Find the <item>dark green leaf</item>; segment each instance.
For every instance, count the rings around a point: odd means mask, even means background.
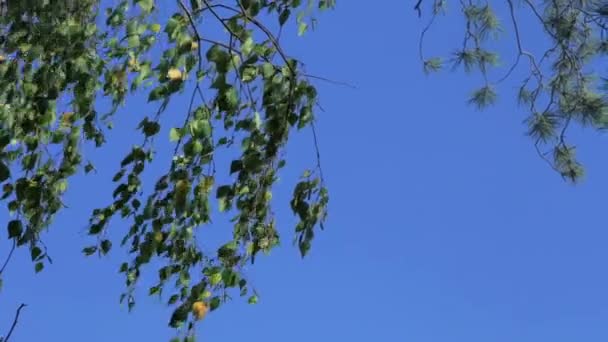
[[[81,251],[87,256],[89,256],[93,254],[97,251],[97,247],[95,246],[89,246],[91,247],[86,247]]]
[[[279,17],[279,22],[282,27],[285,24],[289,17],[291,13],[289,9],[286,9],[282,11]]]
[[[241,171],[243,167],[243,164],[241,160],[233,160],[230,167],[230,172],[231,174],[234,173]]]
[[[11,238],[16,238],[20,237],[23,231],[22,221],[18,220],[13,220],[8,222],[8,237]]]
[[[34,261],[35,261],[41,256],[42,252],[42,251],[39,247],[35,246],[31,249],[30,253],[31,255],[31,260]]]
[[[0,183],[5,181],[6,180],[10,177],[10,171],[8,167],[0,160]]]
[[[112,245],[111,241],[107,240],[102,240],[101,244],[100,245],[102,254],[107,254],[110,250],[112,246]]]
[[[220,307],[221,301],[219,297],[214,297],[210,302],[209,306],[211,311],[213,311]]]
[[[169,298],[168,303],[170,305],[176,303],[178,301],[179,297],[178,295],[173,295]]]

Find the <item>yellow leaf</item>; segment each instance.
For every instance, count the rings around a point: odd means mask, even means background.
[[[201,301],[198,301],[193,303],[192,307],[192,311],[194,316],[197,320],[200,320],[204,318],[208,310],[208,309],[205,303]]]
[[[64,112],[61,118],[61,125],[65,127],[67,127],[71,126],[74,113],[75,112]]]
[[[181,71],[179,69],[175,68],[170,68],[167,74],[167,76],[168,78],[173,81],[181,81],[183,76]]]
[[[139,62],[138,62],[137,58],[133,57],[131,57],[128,62],[128,64],[131,69],[135,69],[139,66]]]

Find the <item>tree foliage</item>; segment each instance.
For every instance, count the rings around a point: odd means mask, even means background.
[[[12,216],[6,226],[14,247],[28,247],[37,272],[50,260],[41,235],[64,205],[62,199],[71,178],[78,173],[94,173],[95,166],[82,156],[85,146],[103,147],[118,109],[128,103],[132,95],[144,93],[159,108],[153,115],[141,115],[139,141],[127,151],[112,180],[116,184],[112,200],[104,207],[93,210],[87,231],[97,242],[83,249],[84,255],[107,254],[116,242],[107,237],[114,219],[124,220],[131,226],[120,242],[132,256],[119,267],[126,280],[126,291],[121,297],[131,309],[136,302],[133,293],[143,268],[152,262],[163,266],[157,270],[157,284],[149,289],[149,295],[162,295],[174,309],[169,325],[186,331],[184,339],[192,339],[193,323],[205,306],[213,311],[229,299],[232,289],[253,303],[258,300],[241,271],[245,263],[253,263],[257,255],[278,246],[279,236],[271,205],[272,189],[286,160],[283,148],[293,131],[312,126],[318,95],[299,62],[282,49],[277,31],[295,22],[301,35],[315,22],[315,12],[333,7],[333,0],[240,0],[226,1],[194,0],[184,1],[127,0],[114,2],[112,7],[96,0],[60,1],[9,2],[1,21],[0,68],[0,194]],[[290,206],[299,220],[295,228],[296,242],[303,256],[309,250],[315,231],[325,219],[328,195],[318,166],[314,167],[295,186]],[[222,212],[233,224],[233,237],[215,252],[206,254],[197,242],[197,231]],[[181,126],[170,128],[170,137],[159,137],[170,101],[187,100],[189,105]],[[174,154],[159,174],[150,167],[155,158],[155,144],[160,139],[174,144]],[[143,172],[153,172],[157,179],[149,191],[144,191]],[[111,111],[100,113],[99,100],[111,101]],[[216,165],[217,157],[237,155],[226,165]],[[197,317],[191,311],[196,302]],[[217,174],[228,171],[230,178]]]
[[[444,0],[418,1],[414,7],[421,16],[425,10],[431,11],[428,25],[423,29],[420,42],[420,56],[426,72],[437,71],[445,64],[463,68],[466,72],[477,71],[482,75],[483,85],[472,93],[470,103],[482,109],[494,103],[497,98],[496,88],[521,66],[526,65],[527,71],[521,82],[517,97],[517,102],[528,111],[528,133],[534,140],[539,155],[564,177],[575,182],[583,175],[583,169],[575,156],[575,147],[566,139],[569,128],[574,125],[590,126],[603,130],[608,122],[608,100],[606,94],[606,81],[595,69],[601,67],[608,50],[608,2],[601,0],[548,0],[544,1],[524,0],[508,0],[504,3],[495,3],[479,0],[463,0],[453,3],[463,18],[464,32],[462,43],[448,58],[427,57],[424,50],[424,41],[430,28],[435,24],[438,18],[447,12],[448,2]],[[514,61],[506,66],[504,73],[497,76],[489,71],[500,66],[495,40],[508,30],[513,38],[516,51]],[[541,43],[526,41],[532,33],[541,32],[547,39]],[[532,21],[520,18],[533,17]],[[496,13],[505,13],[501,17]]]
[[[273,186],[286,162],[284,147],[293,132],[313,126],[318,94],[300,62],[287,54],[279,40],[284,26],[295,24],[300,35],[315,25],[315,13],[335,6],[333,0],[118,0],[108,4],[99,0],[60,1],[34,0],[0,3],[0,196],[12,216],[5,225],[13,249],[27,247],[37,273],[50,261],[41,235],[64,205],[62,199],[72,177],[83,172],[94,177],[95,166],[82,155],[87,146],[103,147],[118,111],[134,96],[143,93],[158,111],[140,117],[138,142],[127,150],[112,180],[116,186],[107,206],[93,209],[87,230],[96,243],[82,249],[85,255],[106,255],[117,242],[131,255],[119,268],[125,277],[126,291],[121,297],[131,309],[135,304],[134,290],[146,265],[159,265],[157,283],[149,289],[149,295],[162,295],[174,310],[168,325],[184,330],[183,340],[191,340],[195,321],[226,302],[233,291],[247,297],[250,304],[258,301],[241,269],[258,255],[277,246],[280,240],[271,204]],[[425,72],[438,71],[446,64],[481,73],[483,85],[472,93],[470,103],[482,109],[497,101],[497,87],[523,65],[529,66],[518,93],[518,102],[527,109],[529,131],[540,154],[564,177],[576,181],[584,171],[575,157],[575,149],[566,138],[569,127],[575,124],[604,128],[608,121],[605,88],[593,67],[608,50],[607,30],[608,4],[598,0],[507,1],[504,17],[496,15],[495,4],[479,0],[461,0],[456,5],[465,22],[463,42],[448,58],[426,57],[424,39],[437,18],[446,12],[446,0],[419,0],[414,7],[420,15],[430,7],[430,22],[422,31],[419,53]],[[327,214],[328,197],[319,162],[295,184],[290,206],[299,221],[295,228],[295,241],[304,256]],[[199,246],[197,231],[220,215],[228,215],[233,227],[232,238],[211,254]],[[504,20],[514,35],[515,59],[503,75],[495,78],[491,70],[499,65],[498,54],[491,50],[493,40],[501,34]],[[526,49],[525,25],[517,18],[523,13],[534,17],[537,29],[547,37],[547,48],[539,54]],[[158,136],[167,126],[166,109],[178,99],[189,102],[188,111],[181,113],[182,125],[168,129],[169,137]],[[174,145],[172,160],[159,160],[154,151],[159,139]],[[130,228],[119,242],[108,238],[115,219],[127,222]],[[154,184],[144,184],[142,175],[153,171]],[[100,111],[102,100],[111,103],[110,111]]]

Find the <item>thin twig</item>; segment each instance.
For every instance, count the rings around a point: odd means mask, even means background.
[[[197,83],[191,97],[188,109],[188,112],[184,121],[182,128],[185,128],[188,123],[190,120],[192,114],[192,110],[194,102],[195,97],[197,93],[197,89],[199,88],[199,84]],[[183,139],[183,137],[180,133],[180,137],[177,142],[174,151],[173,155],[176,156],[179,149]]]
[[[269,38],[279,54],[283,60],[294,76],[296,75],[296,71],[294,70],[292,66],[289,62],[289,59],[279,43],[276,38],[270,30],[256,19],[247,14],[241,3],[239,1],[239,5],[241,8],[242,12],[245,17],[261,30],[263,31],[265,35]],[[207,0],[202,0],[205,1],[207,4]]]
[[[186,14],[187,17],[193,30],[198,43],[198,46],[197,46],[199,58],[198,63],[198,72],[202,71],[202,62],[201,37],[198,31],[195,23],[190,12],[184,4],[182,0],[178,0],[178,2],[180,6]]]
[[[322,81],[332,84],[347,87],[353,89],[357,89],[357,87],[346,82],[338,81],[319,76],[312,75],[308,74],[302,74],[302,76]]]
[[[417,11],[419,19],[422,15],[421,7],[422,1],[423,0],[418,0],[415,6],[414,5],[414,10]]]
[[[16,241],[17,240],[13,239],[13,243],[8,255],[1,268],[0,269],[0,275],[3,273],[9,262],[12,257],[14,251],[16,247]]]
[[[18,308],[16,312],[15,317],[13,321],[12,325],[6,337],[3,341],[4,342],[8,342],[11,335],[15,328],[17,324],[20,313],[20,312],[23,308],[27,306],[26,304],[22,303]]]
[[[424,42],[425,36],[427,32],[432,26],[436,17],[436,16],[435,12],[427,24],[423,29],[421,32],[419,40],[419,47],[418,45],[419,51],[419,55],[420,61],[424,63],[424,52],[423,54]]]
[[[518,50],[518,54],[515,61],[512,65],[508,71],[501,79],[496,82],[500,83],[509,77],[518,65],[520,60],[523,53],[523,50],[520,35],[519,29],[515,15],[514,8],[512,0],[507,0],[509,6],[510,14],[515,34],[515,38]]]
[[[534,145],[535,147],[535,149],[540,158],[544,161],[555,171],[559,173],[560,173],[560,170],[555,166],[553,162],[549,160],[546,156],[546,154],[541,151],[539,146],[540,140],[537,140]]]
[[[317,162],[317,167],[319,171],[319,175],[322,183],[325,183],[325,180],[323,174],[321,163],[320,149],[318,141],[318,139],[316,131],[316,127],[314,121],[310,123],[312,124],[311,125],[315,150]]]

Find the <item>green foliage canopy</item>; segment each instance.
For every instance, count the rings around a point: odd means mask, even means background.
[[[51,225],[54,216],[63,208],[62,198],[71,177],[80,172],[91,173],[95,165],[83,158],[82,150],[87,144],[102,148],[118,109],[128,103],[130,95],[144,92],[159,109],[152,115],[143,115],[139,124],[140,142],[127,152],[112,180],[116,185],[110,204],[93,210],[87,231],[98,242],[82,250],[87,255],[108,253],[114,244],[107,236],[114,218],[126,220],[131,227],[120,242],[132,256],[120,266],[128,287],[122,297],[131,309],[135,302],[133,292],[143,267],[155,259],[160,265],[157,284],[148,290],[151,296],[168,290],[167,303],[175,308],[169,326],[186,328],[187,338],[193,329],[192,303],[204,300],[212,311],[226,301],[232,288],[253,303],[257,300],[240,269],[280,242],[271,206],[272,189],[286,160],[282,150],[292,132],[312,125],[317,102],[316,89],[301,70],[301,63],[287,55],[274,31],[295,21],[301,35],[314,23],[314,13],[334,6],[332,0],[237,0],[231,1],[177,0],[168,5],[175,12],[168,15],[160,12],[158,0],[124,0],[103,11],[99,1],[62,2],[62,7],[45,0],[35,0],[8,8],[0,23],[3,38],[0,47],[0,196],[13,216],[6,226],[14,247],[28,247],[37,272],[50,260],[40,234]],[[295,229],[297,244],[303,256],[309,249],[315,230],[325,219],[328,196],[318,165],[296,184],[290,205],[299,221]],[[189,100],[189,110],[182,114],[183,125],[171,128],[169,137],[159,137],[174,143],[174,155],[149,192],[143,190],[142,175],[155,158],[154,148],[169,102],[178,98]],[[213,254],[204,253],[197,244],[196,229],[211,223],[215,206],[233,222],[233,237]],[[215,160],[219,154],[231,155],[239,155],[229,163],[230,182],[218,184]],[[99,99],[109,99],[113,109],[106,113],[97,112]]]
[[[271,206],[272,189],[286,160],[282,150],[293,131],[313,126],[318,94],[299,62],[284,51],[280,42],[280,29],[294,21],[300,35],[315,24],[315,13],[334,6],[334,0],[170,0],[170,13],[155,0],[122,0],[105,9],[98,0],[62,1],[35,0],[2,4],[0,30],[0,197],[13,215],[6,227],[14,248],[28,247],[37,272],[50,260],[40,235],[64,206],[62,198],[74,174],[95,172],[95,166],[83,157],[84,146],[103,147],[117,112],[134,94],[142,94],[159,107],[155,114],[143,116],[138,127],[141,141],[129,149],[112,180],[116,185],[109,205],[93,210],[87,231],[97,242],[83,249],[84,255],[107,254],[114,244],[108,237],[112,219],[123,219],[131,226],[120,242],[132,256],[120,266],[127,282],[123,298],[131,308],[135,302],[133,292],[144,266],[157,260],[158,283],[149,289],[150,296],[170,291],[167,301],[174,309],[169,325],[185,328],[185,340],[191,339],[194,321],[189,309],[195,301],[205,301],[212,311],[227,301],[231,288],[254,303],[258,300],[241,271],[244,264],[254,261],[259,252],[268,252],[280,242]],[[575,157],[575,149],[565,135],[573,124],[604,128],[608,122],[608,106],[604,87],[593,67],[608,51],[608,6],[603,0],[506,1],[506,18],[499,18],[490,2],[478,0],[462,0],[455,4],[464,19],[464,41],[448,58],[427,57],[423,45],[430,28],[446,10],[446,0],[420,0],[414,5],[419,14],[430,7],[430,22],[422,31],[419,55],[426,71],[439,71],[445,63],[482,74],[483,86],[471,94],[470,103],[482,109],[494,103],[498,96],[495,88],[526,63],[529,71],[522,81],[517,100],[529,113],[527,123],[540,155],[564,177],[576,182],[584,171]],[[296,242],[304,256],[327,213],[328,198],[319,163],[296,184],[290,204],[299,221],[295,228]],[[149,191],[144,191],[142,176],[155,159],[155,142],[166,123],[165,111],[174,99],[185,98],[190,104],[179,127],[171,127],[168,139],[174,146],[174,154]],[[211,224],[215,208],[231,218],[234,236],[214,253],[205,253],[197,244],[196,229]],[[501,33],[501,21],[509,23],[515,42],[515,59],[502,76],[494,79],[489,71],[498,65],[498,55],[491,50],[492,40]],[[524,30],[518,16],[522,12],[532,16],[550,44],[540,56],[526,50]],[[226,167],[232,181],[220,184],[218,158],[238,154]],[[99,113],[99,100],[110,100],[112,109],[107,113]]]

